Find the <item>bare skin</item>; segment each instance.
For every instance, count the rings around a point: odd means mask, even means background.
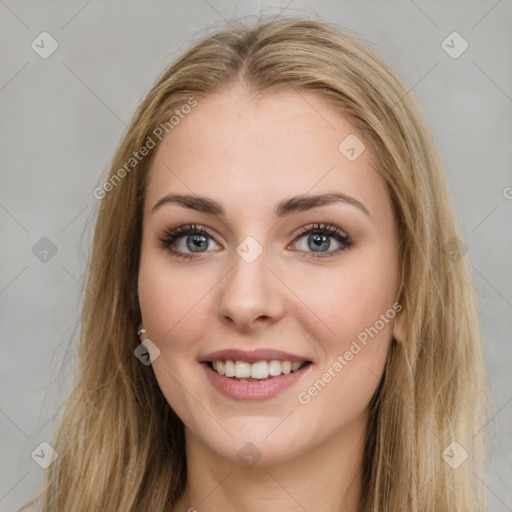
[[[400,315],[387,315],[382,327],[338,371],[334,368],[363,330],[374,325],[395,303],[399,265],[398,240],[390,198],[384,182],[369,165],[369,148],[352,162],[337,148],[350,133],[364,140],[346,120],[312,92],[286,90],[256,102],[238,86],[201,102],[163,140],[153,162],[145,197],[139,295],[144,329],[161,351],[152,366],[164,396],[186,426],[187,486],[172,511],[257,511],[264,510],[355,511],[361,492],[361,464],[369,404],[382,374],[392,336],[401,341]],[[199,359],[209,352],[229,348],[243,349],[271,348],[297,354],[312,362],[307,374],[276,396],[262,400],[239,400],[225,396],[212,386]],[[364,208],[344,201],[295,212],[281,218],[274,216],[275,204],[290,197],[338,192],[356,199]],[[158,200],[172,192],[210,197],[224,207],[224,218],[168,202],[151,211]],[[182,235],[171,244],[173,249],[193,259],[180,258],[159,243],[165,229],[191,224],[206,228],[208,235],[198,249],[189,250],[196,234]],[[349,247],[328,232],[324,243],[313,243],[314,234],[298,234],[301,228],[323,223],[334,226],[352,242]],[[248,237],[253,237],[263,252],[249,264],[235,250]],[[236,454],[250,441],[257,449],[252,455],[261,457],[252,468],[245,464]],[[323,377],[325,385],[316,394],[307,390]]]

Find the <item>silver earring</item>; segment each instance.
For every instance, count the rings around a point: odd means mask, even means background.
[[[146,330],[144,329],[140,329],[137,334],[140,336],[141,334],[146,333]]]

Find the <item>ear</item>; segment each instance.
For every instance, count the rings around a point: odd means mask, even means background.
[[[396,341],[400,343],[404,343],[407,338],[408,327],[407,316],[407,312],[402,308],[396,315],[394,319],[392,333],[393,337]]]

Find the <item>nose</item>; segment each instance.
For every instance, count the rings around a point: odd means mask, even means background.
[[[223,322],[227,322],[244,332],[254,331],[273,324],[279,320],[284,314],[284,306],[282,294],[285,287],[268,265],[269,262],[265,250],[250,264],[235,252],[233,254],[233,267],[222,281],[223,285],[218,288],[220,296],[217,301],[217,312]]]

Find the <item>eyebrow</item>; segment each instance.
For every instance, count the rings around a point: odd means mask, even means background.
[[[366,207],[356,199],[348,195],[341,193],[328,193],[317,195],[308,195],[296,196],[280,201],[276,206],[274,211],[275,217],[283,217],[296,212],[303,212],[318,207],[340,202],[348,204],[356,207],[370,217],[370,213]],[[206,197],[182,194],[168,194],[157,201],[151,211],[155,211],[164,205],[174,203],[186,208],[220,217],[225,217],[225,211],[222,205],[214,200]]]

